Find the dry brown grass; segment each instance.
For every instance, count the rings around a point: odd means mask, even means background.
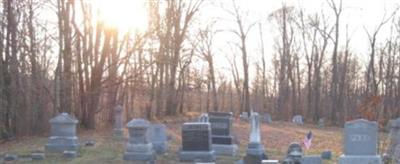
[[[306,134],[311,130],[314,136],[310,150],[304,150],[306,154],[319,154],[324,150],[332,150],[336,159],[341,154],[342,148],[342,128],[330,127],[320,129],[313,125],[308,125],[298,126],[291,123],[278,121],[271,124],[262,124],[261,130],[263,143],[268,155],[271,159],[280,159],[284,158],[288,145],[292,142],[302,142]],[[97,144],[93,147],[82,147],[80,152],[81,157],[75,159],[70,161],[57,157],[52,157],[38,163],[92,163],[96,164],[103,163],[123,163],[122,158],[124,147],[126,141],[116,141],[112,139],[110,130],[104,129],[105,130],[87,131],[79,131],[79,137],[81,141],[91,139],[95,139]],[[177,157],[181,141],[181,123],[188,120],[193,120],[194,116],[188,119],[183,116],[175,119],[171,118],[162,121],[158,120],[153,122],[164,122],[169,129],[168,133],[172,138],[169,152],[165,155],[158,157],[158,164],[170,164],[179,163]],[[12,141],[0,145],[0,154],[8,152],[14,152],[20,154],[29,154],[34,150],[43,150],[47,141],[47,137],[25,137]],[[244,154],[248,141],[250,128],[249,123],[236,120],[234,122],[234,134],[238,137],[241,155],[237,157],[218,157],[218,164],[231,163],[241,158]],[[383,138],[387,137],[386,133],[381,135]]]

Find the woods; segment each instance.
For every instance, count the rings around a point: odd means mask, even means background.
[[[125,120],[142,117],[152,120],[161,119],[166,116],[179,116],[189,112],[220,111],[231,111],[236,115],[244,111],[253,111],[271,113],[275,120],[287,120],[298,114],[306,116],[308,122],[316,123],[323,117],[332,125],[341,126],[348,120],[363,117],[377,120],[383,125],[387,120],[400,116],[400,14],[397,7],[393,10],[386,10],[381,20],[373,23],[374,27],[361,26],[366,41],[355,40],[354,24],[343,21],[348,12],[356,9],[345,8],[343,0],[325,0],[326,10],[311,12],[305,8],[282,3],[278,9],[263,12],[261,18],[255,20],[240,0],[229,0],[220,5],[203,0],[154,0],[141,3],[146,12],[145,30],[123,30],[103,19],[93,0],[29,0],[23,1],[3,0],[0,7],[0,136],[5,139],[20,136],[42,134],[49,126],[48,119],[59,113],[66,112],[81,120],[79,127],[89,129],[99,128],[113,121],[112,113],[115,106],[122,105]],[[213,21],[203,21],[211,5],[227,16],[223,20],[221,15],[214,15]],[[138,21],[127,16],[124,21]],[[356,51],[361,46],[365,51]]]

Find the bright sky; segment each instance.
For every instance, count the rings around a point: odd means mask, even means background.
[[[385,15],[390,15],[396,7],[400,6],[400,0],[343,0],[343,7],[344,9],[341,22],[341,39],[345,38],[345,26],[348,24],[353,37],[350,45],[353,51],[358,53],[365,64],[367,57],[363,57],[369,52],[368,41],[364,26],[369,30],[373,31]],[[284,2],[288,6],[292,6],[304,8],[310,14],[322,11],[333,20],[333,12],[328,6],[326,0],[236,0],[241,10],[250,12],[244,23],[249,24],[256,22],[262,23],[263,30],[264,46],[267,60],[269,62],[275,50],[273,49],[274,40],[277,36],[274,27],[268,19],[268,15],[280,8]],[[103,12],[101,16],[110,25],[116,26],[122,30],[126,31],[131,28],[135,30],[142,31],[147,28],[147,7],[142,3],[147,0],[91,0],[95,6]],[[205,26],[213,20],[218,20],[214,27],[218,30],[225,30],[237,28],[235,23],[228,19],[233,19],[220,7],[222,6],[228,10],[232,9],[232,0],[206,0],[197,20],[193,24],[193,28]],[[215,36],[214,47],[216,69],[221,74],[229,73],[226,77],[230,77],[230,67],[228,60],[233,58],[232,54],[236,54],[237,62],[240,70],[242,65],[239,51],[230,49],[232,48],[227,43],[239,41],[232,33],[226,32],[220,32]],[[260,42],[259,29],[257,24],[251,31],[247,41],[250,69],[250,73],[254,72],[255,64],[261,59],[260,52]],[[389,36],[389,27],[387,24],[382,30],[378,39],[378,43]],[[54,13],[50,13],[51,17],[55,17]],[[345,40],[341,40],[342,46]],[[340,0],[334,0],[338,3]],[[268,67],[271,68],[271,63]]]
[[[385,15],[389,16],[400,4],[400,0],[343,0],[343,13],[341,19],[341,39],[345,39],[345,33],[346,23],[349,27],[349,35],[353,36],[350,45],[352,51],[358,53],[364,63],[368,60],[366,56],[369,51],[368,40],[364,27],[372,32],[377,26]],[[243,11],[248,11],[249,13],[247,24],[257,21],[262,23],[263,29],[264,46],[267,60],[270,61],[274,50],[273,45],[274,39],[277,35],[274,32],[274,26],[267,19],[269,14],[278,9],[285,3],[288,6],[292,6],[304,8],[306,12],[311,13],[319,12],[323,11],[331,20],[334,20],[333,12],[329,7],[326,0],[236,0]],[[232,50],[226,45],[236,39],[230,32],[220,33],[215,37],[217,41],[215,46],[218,51],[216,57],[218,62],[216,66],[217,70],[226,70],[230,67],[225,54],[232,56]],[[219,6],[223,6],[228,9],[232,9],[231,0],[221,0],[214,2],[218,5],[208,5],[202,10],[200,23],[203,25],[208,21],[212,19],[231,19]],[[250,72],[254,72],[255,67],[255,63],[261,59],[260,52],[260,39],[258,26],[255,26],[252,30],[247,42],[250,61]],[[236,24],[230,21],[219,21],[216,25],[216,29],[229,29],[236,28]],[[390,36],[389,31],[390,27],[388,23],[381,31],[378,38],[378,42]],[[237,65],[241,66],[240,54],[237,52]],[[341,46],[344,46],[344,40],[341,40]],[[335,0],[337,4],[340,0]]]

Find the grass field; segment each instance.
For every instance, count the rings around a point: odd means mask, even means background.
[[[335,158],[331,161],[324,161],[324,163],[335,163],[337,157],[341,154],[342,146],[342,128],[328,127],[321,129],[313,125],[307,125],[299,126],[286,122],[274,122],[271,124],[262,124],[261,130],[262,132],[262,139],[266,152],[270,159],[283,159],[287,150],[288,145],[292,142],[302,142],[306,134],[311,130],[313,133],[312,147],[308,150],[303,150],[305,154],[312,154],[316,155],[325,150],[331,150]],[[99,130],[97,131],[79,131],[79,137],[80,141],[94,139],[97,143],[92,147],[81,147],[78,158],[72,160],[68,160],[57,156],[48,157],[43,161],[34,162],[32,161],[23,161],[19,163],[47,163],[51,164],[56,163],[86,163],[90,164],[123,163],[122,157],[125,147],[126,141],[114,141],[110,130]],[[47,141],[47,137],[27,137],[4,143],[0,145],[0,155],[9,152],[17,153],[19,155],[28,155],[34,150],[43,150]],[[157,164],[174,164],[178,163],[177,152],[181,143],[180,132],[181,123],[167,123],[168,132],[172,137],[170,144],[170,148],[167,154],[161,156],[157,156]],[[231,164],[242,158],[246,149],[250,127],[249,123],[236,120],[234,122],[234,133],[238,138],[240,150],[240,155],[236,157],[218,157],[216,163],[221,164]],[[382,133],[381,140],[386,141],[387,135]],[[382,146],[387,142],[382,142]]]

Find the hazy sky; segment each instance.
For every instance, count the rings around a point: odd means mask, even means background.
[[[364,27],[370,31],[374,30],[383,18],[385,14],[388,16],[400,5],[400,0],[343,0],[343,11],[341,19],[341,39],[345,39],[345,33],[346,25],[348,25],[349,33],[352,37],[350,44],[351,50],[357,53],[365,64],[367,58],[367,54],[369,51],[368,39]],[[288,6],[293,6],[297,8],[304,8],[305,12],[310,14],[318,12],[324,12],[327,17],[329,17],[332,23],[334,19],[333,11],[329,7],[326,0],[237,0],[237,3],[243,11],[250,12],[245,23],[250,24],[254,22],[261,22],[263,29],[264,46],[267,59],[271,59],[272,55],[275,50],[273,47],[274,38],[278,35],[273,31],[277,29],[268,19],[268,15],[280,8],[284,3]],[[215,26],[216,29],[228,29],[237,28],[235,23],[226,19],[232,19],[228,14],[219,7],[222,6],[227,9],[232,9],[232,0],[215,0],[214,4],[206,3],[205,8],[201,11],[199,23],[204,26],[212,20],[218,20]],[[227,32],[222,32],[215,35],[216,41],[215,48],[217,64],[216,68],[220,70],[229,70],[229,65],[226,56],[233,52],[228,45],[228,42],[235,41],[236,37],[231,33]],[[254,64],[261,59],[260,54],[260,44],[259,27],[255,26],[252,30],[247,42],[249,55],[250,70],[254,70]],[[378,38],[378,42],[388,37],[390,26],[388,23],[381,31]],[[240,53],[236,52],[238,55],[237,62],[241,67]],[[344,46],[344,40],[341,40],[341,46]],[[336,0],[337,4],[340,1]],[[268,67],[271,68],[271,63]]]
[[[368,40],[364,27],[370,31],[373,31],[385,15],[390,15],[400,4],[400,0],[343,0],[343,13],[341,19],[341,39],[345,38],[345,26],[349,25],[349,32],[352,37],[350,45],[352,51],[357,53],[365,64],[368,58],[366,56],[369,51]],[[235,0],[242,10],[249,13],[244,22],[246,25],[256,22],[262,23],[262,30],[264,41],[264,47],[267,60],[270,61],[272,54],[276,51],[273,46],[274,40],[278,35],[274,32],[276,28],[271,22],[268,17],[272,12],[280,8],[284,4],[298,8],[304,8],[305,12],[310,14],[318,12],[322,12],[333,21],[333,11],[329,8],[326,0]],[[90,0],[105,12],[104,18],[113,24],[121,24],[117,26],[132,26],[145,29],[147,22],[147,12],[142,3],[147,0]],[[196,30],[199,27],[205,26],[211,22],[217,20],[214,28],[218,30],[237,29],[235,22],[228,20],[233,18],[220,7],[230,10],[232,9],[232,0],[205,0],[203,7],[193,25],[192,29]],[[215,36],[214,47],[216,70],[221,73],[230,73],[230,66],[228,60],[232,59],[233,53],[237,55],[237,62],[240,70],[242,64],[240,58],[240,53],[236,49],[232,50],[228,43],[238,41],[236,36],[228,32],[220,32]],[[255,63],[261,59],[260,52],[260,41],[259,28],[257,24],[250,32],[247,42],[250,68],[250,72],[253,72]],[[389,23],[382,30],[378,38],[378,43],[389,36]],[[46,17],[56,20],[55,12],[51,11],[43,14],[50,14]],[[199,66],[206,68],[206,63]],[[345,40],[341,40],[341,47]],[[337,4],[340,0],[335,0]],[[195,66],[200,64],[195,62]],[[271,64],[267,65],[271,68]]]

